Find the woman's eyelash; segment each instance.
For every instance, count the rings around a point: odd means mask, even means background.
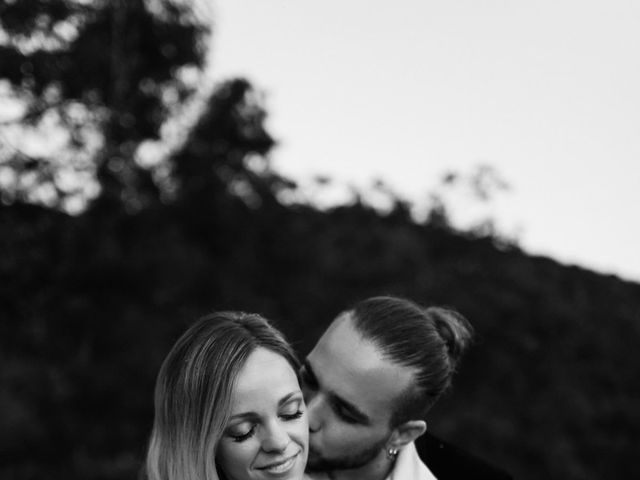
[[[304,412],[301,410],[298,411],[292,414],[281,414],[280,417],[287,421],[292,420],[294,420],[300,418]]]
[[[233,441],[236,442],[242,442],[253,436],[253,435],[255,431],[255,426],[253,426],[246,434],[238,435],[230,435]]]
[[[233,441],[239,443],[244,441],[248,439],[254,435],[255,431],[255,424],[246,434],[236,435],[229,434]],[[304,411],[300,410],[292,414],[281,414],[280,416],[283,420],[287,421],[291,421],[299,418],[303,415]]]

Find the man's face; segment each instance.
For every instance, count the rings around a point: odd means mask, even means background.
[[[339,316],[320,339],[307,358],[301,372],[303,393],[307,404],[310,435],[308,469],[318,471],[341,470],[362,467],[374,459],[383,449],[393,430],[390,421],[397,397],[410,386],[413,375],[410,369],[393,363],[383,358],[375,345],[364,338],[355,330],[349,312]]]

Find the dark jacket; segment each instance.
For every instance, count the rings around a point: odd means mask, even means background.
[[[514,478],[506,472],[467,452],[440,439],[427,432],[414,442],[420,457],[438,480],[510,480]]]

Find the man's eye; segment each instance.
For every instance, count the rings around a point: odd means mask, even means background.
[[[314,377],[308,372],[306,368],[302,367],[300,374],[301,380],[305,387],[315,389],[317,388],[317,383]]]
[[[346,410],[342,407],[338,406],[335,409],[337,414],[341,419],[347,423],[354,424],[355,424],[359,423],[357,419],[355,418]]]

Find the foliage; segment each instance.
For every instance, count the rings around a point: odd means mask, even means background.
[[[162,124],[195,90],[186,80],[188,71],[203,67],[204,56],[202,47],[207,31],[205,25],[186,4],[168,0],[101,0],[90,2],[79,0],[3,0],[0,4],[0,75],[20,114],[17,118],[5,119],[2,135],[4,147],[0,152],[0,178],[4,202],[22,200],[77,211],[100,192],[102,198],[134,208],[156,200],[157,192],[149,173],[134,160],[137,148],[144,141],[157,138]]]
[[[307,207],[250,208],[230,194],[211,217],[184,217],[184,207],[162,207],[106,220],[91,212],[73,217],[32,206],[14,205],[0,210],[5,253],[2,262],[2,396],[3,423],[0,443],[7,455],[2,475],[25,479],[45,473],[48,478],[131,478],[141,461],[151,418],[153,381],[162,357],[188,322],[211,309],[234,308],[260,312],[277,321],[302,354],[308,350],[327,323],[342,309],[360,297],[382,293],[401,294],[422,302],[455,305],[476,327],[479,339],[462,366],[454,391],[437,405],[429,421],[430,430],[511,471],[518,479],[557,476],[568,478],[637,475],[635,455],[640,423],[633,401],[639,366],[634,347],[640,335],[640,286],[513,250],[497,250],[490,240],[465,238],[448,231],[377,212],[361,203],[324,212]],[[235,205],[233,215],[225,214],[230,205]]]

